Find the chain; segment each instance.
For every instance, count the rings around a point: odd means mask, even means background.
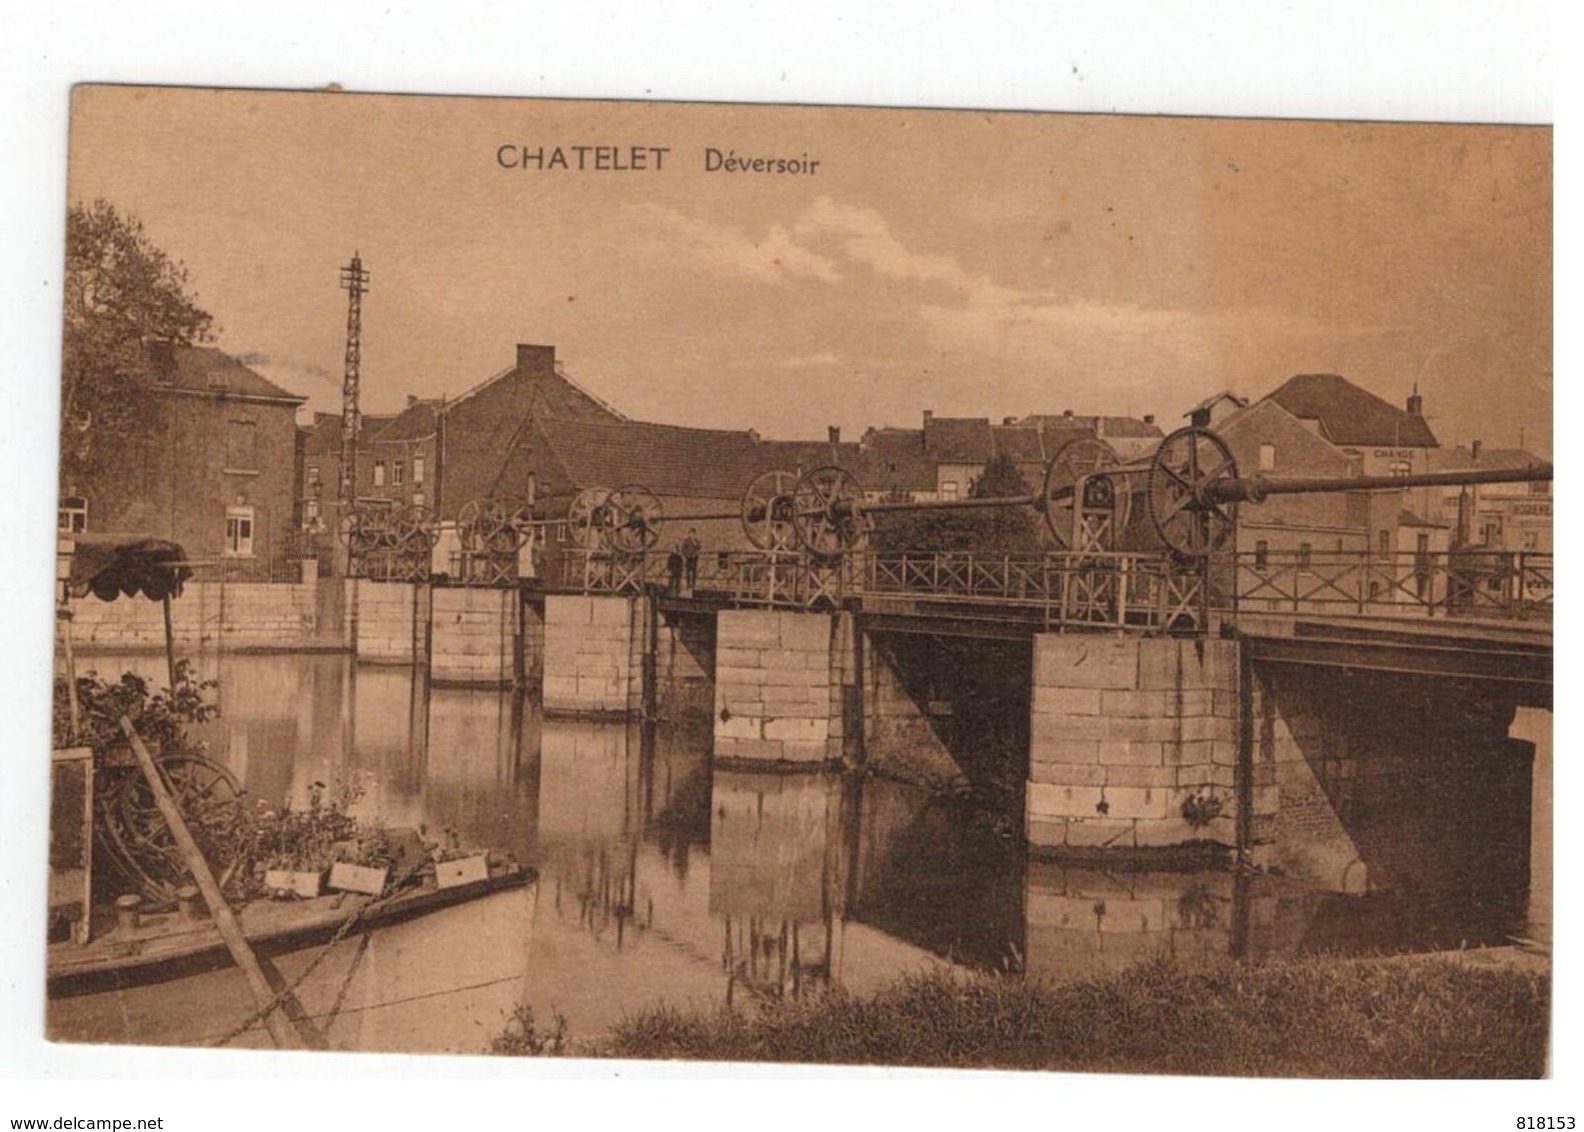
[[[295,991],[315,972],[338,943],[342,942],[365,916],[395,899],[403,885],[427,863],[427,857],[421,857],[404,873],[391,883],[389,895],[377,898],[355,910],[308,965],[293,981],[278,992],[267,1002],[260,1006],[242,1022],[210,1044],[214,1047],[224,1046],[259,1023],[289,1000],[294,1000]],[[343,985],[342,997],[346,989]]]

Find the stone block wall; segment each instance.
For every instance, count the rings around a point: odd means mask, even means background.
[[[1034,639],[1029,778],[1026,801],[1027,835],[1032,848],[1056,851],[1150,848],[1208,841],[1230,846],[1236,843],[1236,775],[1238,748],[1238,649],[1237,642],[1041,634]],[[1198,821],[1184,811],[1189,799],[1199,803]]]
[[[841,727],[833,724],[833,701],[838,705],[835,719],[839,720],[840,680],[832,681],[832,614],[760,610],[722,610],[717,621],[714,750],[716,758],[805,763],[816,763],[841,756]]]
[[[431,681],[437,684],[507,686],[514,682],[518,641],[518,595],[515,590],[473,587],[435,587],[432,592],[432,623],[429,664]]]
[[[358,579],[356,583],[356,654],[359,662],[374,663],[411,664],[424,662],[427,636],[427,613],[422,600],[423,588],[409,583],[386,582]]]
[[[172,633],[179,651],[193,651],[210,646],[293,649],[318,642],[317,576],[311,576],[299,583],[239,583],[191,581],[172,603]],[[165,637],[162,604],[139,596],[104,602],[90,595],[72,601],[72,637],[75,648],[90,651],[163,650]]]
[[[547,714],[580,715],[623,715],[640,710],[642,692],[638,598],[550,594],[545,600],[543,680],[543,707]]]

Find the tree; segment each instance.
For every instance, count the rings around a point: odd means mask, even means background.
[[[89,205],[73,205],[67,219],[60,433],[60,468],[63,485],[110,471],[117,454],[132,442],[151,433],[155,422],[151,385],[160,365],[161,346],[182,346],[210,340],[212,320],[189,293],[186,268],[152,243],[137,218],[119,213],[109,202],[98,200]]]
[[[940,551],[958,551],[994,555],[1036,552],[1041,548],[1035,517],[1030,507],[1011,505],[999,508],[954,511],[946,509],[889,513],[877,517],[873,543],[881,553]],[[970,485],[968,498],[996,498],[1025,497],[1033,493],[1009,455],[994,455]]]

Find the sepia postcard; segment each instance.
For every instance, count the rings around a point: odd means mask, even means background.
[[[1287,1077],[1539,1077],[1548,1072],[1552,914],[1552,131],[1545,127],[449,97],[83,85],[71,99],[62,348],[45,1035],[57,1043]]]

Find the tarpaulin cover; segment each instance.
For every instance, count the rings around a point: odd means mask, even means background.
[[[179,544],[164,539],[132,535],[81,534],[74,536],[76,545],[71,567],[70,586],[72,595],[81,596],[90,592],[102,600],[110,601],[121,595],[132,596],[141,593],[154,602],[179,595],[183,584],[192,574],[185,551]]]

